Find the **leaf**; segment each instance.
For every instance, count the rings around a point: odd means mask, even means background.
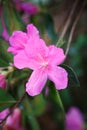
[[[16,9],[14,7],[13,3],[12,3],[8,1],[8,3],[4,3],[4,11],[3,9],[4,20],[8,33],[11,35],[14,30],[19,30],[24,28],[24,24],[23,21],[22,21],[20,16]]]
[[[62,116],[64,120],[65,118],[65,112],[61,98],[59,92],[56,90],[55,85],[54,87],[51,83],[49,86],[50,94],[51,95],[49,95],[51,99],[52,99],[54,103],[56,103],[61,110],[62,112]]]
[[[27,120],[31,126],[31,129],[34,130],[40,130],[40,128],[36,118],[34,115],[34,113],[32,109],[32,104],[31,106],[30,99],[29,101],[27,97],[24,102],[24,108],[25,106],[24,110],[25,108],[24,112],[25,110],[25,115],[27,116]]]
[[[16,102],[12,96],[6,91],[1,88],[0,89],[0,111],[1,111],[11,106],[15,103],[16,103]]]
[[[34,99],[32,101],[32,107],[34,115],[38,116],[42,114],[45,110],[45,107],[46,103],[44,99],[42,94],[39,95],[34,97]],[[38,110],[38,108],[39,108],[39,109]]]
[[[63,64],[63,65],[60,66],[66,69],[65,70],[68,72],[68,80],[69,78],[68,86],[72,86],[70,87],[74,86],[78,86],[79,88],[80,84],[80,83],[77,76],[75,72],[72,68],[68,66]]]
[[[2,22],[0,18],[0,37],[3,31]]]
[[[62,44],[65,44],[65,42],[62,38],[60,41],[58,41],[56,45],[58,46],[56,47],[60,47],[64,45]]]
[[[0,67],[5,67],[9,66],[9,63],[12,62],[12,55],[9,53],[7,51],[8,46],[9,46],[7,42],[1,38],[0,39]]]

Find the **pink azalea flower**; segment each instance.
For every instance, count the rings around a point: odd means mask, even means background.
[[[26,85],[26,92],[30,95],[32,96],[40,94],[47,80],[48,79],[54,82],[55,86],[57,90],[63,89],[67,87],[68,79],[68,78],[66,70],[59,66],[56,65],[59,65],[64,61],[65,57],[63,50],[63,49],[57,47],[53,45],[51,45],[47,47],[44,41],[38,37],[34,38],[33,37],[29,37],[29,39],[24,49],[18,53],[18,54],[14,56],[14,64],[17,68],[21,69],[25,68],[29,68],[33,70],[34,70],[29,80]],[[14,41],[15,43],[15,38]]]
[[[6,80],[4,75],[0,74],[0,88],[6,89]]]
[[[32,3],[27,2],[23,2],[20,0],[14,0],[14,2],[16,5],[16,9],[19,11],[24,11],[24,13],[27,13],[29,15],[33,15],[39,12],[37,11],[39,10],[37,5],[36,5]]]
[[[33,24],[29,24],[27,27],[27,33],[20,31],[14,31],[12,35],[9,39],[9,40],[11,47],[8,48],[8,52],[10,52],[15,55],[16,54],[25,48],[26,45],[28,40],[31,38],[29,37],[37,38],[35,37],[39,37],[39,31],[35,28],[37,27],[33,26]]]
[[[9,109],[6,109],[1,112],[0,113],[0,123],[9,113]]]
[[[78,108],[72,107],[68,112],[66,115],[66,119],[65,124],[66,130],[84,130],[84,122],[82,113],[80,112]]]
[[[22,10],[26,13],[32,15],[38,13],[38,7],[35,5],[31,3],[21,3],[20,6],[21,6],[21,10]]]
[[[8,117],[4,126],[3,125],[3,130],[23,130],[21,120],[21,110],[17,108],[16,108],[13,113],[13,114]]]

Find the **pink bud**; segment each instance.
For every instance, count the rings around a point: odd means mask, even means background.
[[[6,80],[4,75],[0,74],[0,88],[6,89]]]
[[[22,129],[21,116],[21,110],[17,108],[13,111],[13,114],[8,117],[4,126],[3,125],[3,130],[24,130]]]

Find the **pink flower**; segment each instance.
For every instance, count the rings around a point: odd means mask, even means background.
[[[23,2],[20,0],[16,1],[18,0],[14,0],[15,6],[16,4],[16,9],[19,11],[24,11],[22,12],[29,14],[27,15],[32,15],[38,13],[38,9],[39,10],[37,5],[36,5],[32,3],[27,2]]]
[[[9,109],[6,109],[1,112],[0,113],[0,123],[9,113]]]
[[[9,40],[11,47],[8,48],[8,52],[10,52],[15,55],[16,54],[25,48],[25,47],[27,43],[31,36],[32,37],[34,38],[39,37],[39,32],[36,28],[36,27],[32,25],[34,24],[29,24],[27,27],[27,33],[20,31],[14,31],[12,35],[9,39]]]
[[[53,45],[51,45],[47,47],[44,41],[38,37],[32,38],[34,37],[29,37],[29,40],[28,40],[26,45],[25,48],[16,55],[14,57],[14,64],[17,68],[21,69],[25,68],[29,68],[33,70],[34,70],[28,81],[26,85],[26,92],[30,95],[32,96],[40,94],[47,80],[48,79],[54,82],[55,86],[57,90],[63,89],[67,87],[68,79],[67,73],[66,70],[59,66],[56,65],[59,65],[64,61],[65,57],[63,50],[63,49],[57,47]]]
[[[66,119],[65,124],[66,130],[84,130],[84,122],[82,114],[79,110],[78,108],[72,107],[68,112],[66,115]]]
[[[32,15],[38,13],[38,7],[35,5],[31,3],[21,3],[20,6],[21,6],[21,10],[22,10],[26,13]]]
[[[6,80],[4,75],[0,74],[0,88],[6,89]]]
[[[4,126],[3,125],[3,130],[23,130],[21,120],[21,110],[17,108],[16,108],[13,113],[13,114],[8,117]]]

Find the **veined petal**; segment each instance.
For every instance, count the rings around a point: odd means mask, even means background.
[[[60,64],[64,61],[65,57],[64,53],[62,48],[57,48],[56,46],[52,45],[51,45],[47,48],[49,48],[49,62],[55,65],[59,65]]]
[[[15,48],[13,49],[16,50],[16,49],[19,50],[25,49],[24,48],[26,44],[28,39],[27,34],[21,31],[14,31],[12,35],[9,39],[10,45]],[[10,50],[8,47],[8,51],[9,51],[14,53],[12,49],[12,52],[10,47]]]
[[[20,52],[15,56],[14,57],[14,63],[15,67],[17,67],[19,69],[26,68],[35,69],[39,68],[38,62],[34,59],[32,57],[28,57],[25,51],[26,50],[24,50]]]
[[[54,82],[56,89],[60,90],[61,89],[65,89],[67,87],[68,81],[68,75],[65,69],[64,69],[60,67],[55,66],[51,66],[48,73],[48,78],[53,82]]]
[[[28,24],[27,27],[27,32],[29,37],[36,37],[34,38],[39,37],[39,32],[36,27],[32,24]]]
[[[34,38],[36,39],[30,38],[28,41],[27,46],[26,44],[25,50],[26,52],[29,57],[32,57],[37,59],[38,55],[40,56],[41,55],[43,57],[47,56],[48,52],[48,48],[45,43],[44,40],[43,40],[39,38]]]
[[[47,80],[47,75],[43,70],[39,69],[34,71],[33,71],[32,75],[31,75],[29,80],[26,85],[26,91],[30,96],[34,96],[40,94]]]

